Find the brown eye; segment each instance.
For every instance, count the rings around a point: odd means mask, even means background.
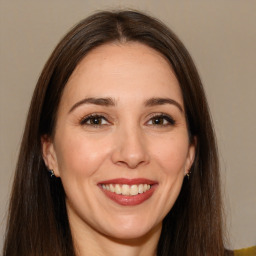
[[[157,115],[153,117],[148,121],[148,123],[146,124],[156,126],[161,126],[174,125],[175,123],[175,122],[170,116],[164,115]]]
[[[80,122],[82,124],[80,125],[96,126],[106,125],[109,124],[109,123],[104,116],[94,115],[90,116],[89,116],[85,118]]]
[[[102,123],[102,118],[98,117],[93,117],[88,120],[89,122],[89,124],[96,125],[101,125]]]
[[[152,119],[152,124],[155,125],[163,125],[165,121],[163,117],[155,117],[153,118]]]

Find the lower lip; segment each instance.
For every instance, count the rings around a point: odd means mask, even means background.
[[[125,206],[133,206],[141,204],[150,198],[153,194],[155,190],[157,185],[152,185],[152,187],[147,191],[143,193],[137,195],[131,196],[127,196],[119,194],[114,193],[110,191],[104,189],[100,186],[101,189],[108,198],[109,198],[120,205]]]

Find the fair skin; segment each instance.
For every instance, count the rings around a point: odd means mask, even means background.
[[[122,255],[126,256],[155,255],[163,219],[172,207],[179,194],[185,174],[189,171],[194,159],[195,146],[189,141],[182,94],[177,80],[170,66],[164,57],[156,51],[140,43],[130,42],[128,43],[109,43],[92,50],[78,65],[71,76],[64,90],[59,107],[55,133],[53,138],[43,137],[42,142],[44,159],[49,169],[53,169],[56,176],[61,178],[66,195],[66,202],[70,226],[78,256],[97,255]]]

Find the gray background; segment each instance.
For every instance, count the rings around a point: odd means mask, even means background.
[[[0,33],[1,38],[0,59],[0,108],[1,112],[0,121],[0,160],[1,164],[0,179],[0,218],[1,222],[0,239],[0,251],[2,246],[8,197],[10,192],[15,165],[27,112],[32,93],[40,72],[43,66],[56,44],[69,28],[83,18],[97,10],[121,8],[127,7],[142,10],[159,18],[169,25],[178,35],[187,47],[195,61],[204,84],[211,108],[220,149],[221,168],[223,183],[223,191],[230,242],[228,246],[232,248],[240,248],[256,244],[256,142],[256,100],[256,0],[218,0],[212,1],[198,0],[192,1],[186,0],[169,1],[161,0],[154,1],[146,0],[134,1],[74,0],[35,1],[31,0],[0,0]]]

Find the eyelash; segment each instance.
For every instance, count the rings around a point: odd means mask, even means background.
[[[97,120],[101,119],[101,123],[103,119],[104,120],[108,123],[110,123],[107,119],[107,118],[102,115],[98,114],[92,114],[90,115],[89,115],[83,118],[82,119],[80,122],[81,125],[85,125],[90,126],[97,127],[97,128],[103,125],[107,125],[105,124],[88,124],[87,122],[89,121],[93,121],[94,118],[94,120],[99,119]]]
[[[162,124],[152,124],[150,125],[157,126],[172,126],[176,124],[175,120],[169,115],[163,113],[159,113],[157,114],[153,114],[150,118],[150,119],[147,123],[151,120],[151,121],[153,120],[162,119],[164,123],[165,120],[168,123]]]
[[[104,115],[98,114],[92,114],[82,118],[82,120],[80,120],[80,125],[92,126],[93,127],[99,128],[102,126],[109,125],[110,122],[108,120]],[[149,124],[149,126],[158,126],[162,127],[167,126],[171,126],[175,125],[176,122],[175,121],[171,116],[161,113],[157,114],[155,114],[151,115],[149,121],[146,122],[147,125],[151,120],[151,123],[154,119],[154,121],[161,120],[160,122],[162,122],[164,123],[157,124]],[[90,122],[94,120],[92,119],[100,121],[101,123],[96,124],[88,123],[90,120]],[[102,120],[106,122],[106,124],[102,124]],[[168,123],[165,123],[163,122],[167,122]]]

